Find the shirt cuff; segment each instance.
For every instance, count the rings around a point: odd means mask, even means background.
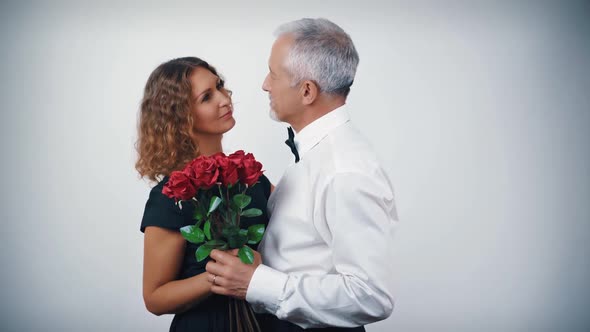
[[[288,275],[279,271],[273,269],[265,265],[261,264],[255,270],[248,287],[246,295],[246,299],[252,306],[256,312],[267,312],[274,315],[278,309],[288,277]]]

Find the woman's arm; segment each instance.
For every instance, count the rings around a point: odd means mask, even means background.
[[[175,313],[183,312],[204,299],[211,294],[210,289],[211,285],[207,279],[207,271],[193,277],[181,280],[175,280],[180,270],[186,245],[186,241],[179,232],[158,227],[150,226],[145,229],[144,238],[143,296],[147,310],[156,315]]]
[[[272,193],[274,191],[275,187],[271,182],[270,184],[270,192]]]

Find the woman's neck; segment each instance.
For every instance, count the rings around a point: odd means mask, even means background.
[[[218,135],[214,136],[202,136],[198,137],[199,155],[209,156],[222,151],[222,146],[221,142],[222,138],[222,135]]]

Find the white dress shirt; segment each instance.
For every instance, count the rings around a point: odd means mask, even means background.
[[[309,124],[294,137],[301,160],[287,169],[268,200],[269,224],[259,248],[264,262],[255,271],[248,288],[246,298],[257,312],[267,312],[305,328],[330,326],[351,327],[363,325],[387,318],[393,310],[393,299],[388,284],[393,272],[390,265],[393,235],[397,220],[393,190],[390,182],[367,141],[351,124],[344,105]]]

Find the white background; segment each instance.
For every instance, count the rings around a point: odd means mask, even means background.
[[[155,317],[145,310],[141,295],[142,235],[138,229],[150,186],[134,171],[137,110],[148,75],[157,65],[172,58],[192,55],[204,58],[217,67],[234,91],[237,125],[223,140],[228,152],[242,147],[262,161],[272,182],[276,183],[293,158],[284,143],[285,126],[268,119],[268,98],[261,88],[275,28],[281,23],[303,17],[325,17],[342,26],[354,39],[361,61],[349,101],[353,120],[375,145],[394,184],[400,220],[391,262],[396,271],[391,280],[397,301],[392,317],[367,327],[367,331],[589,331],[590,147],[590,6],[581,2],[484,1],[398,2],[364,1],[339,1],[206,1],[147,3],[143,1],[96,4],[77,2],[3,2],[0,6],[1,139],[2,173],[0,261],[0,331],[166,331],[172,316]]]

